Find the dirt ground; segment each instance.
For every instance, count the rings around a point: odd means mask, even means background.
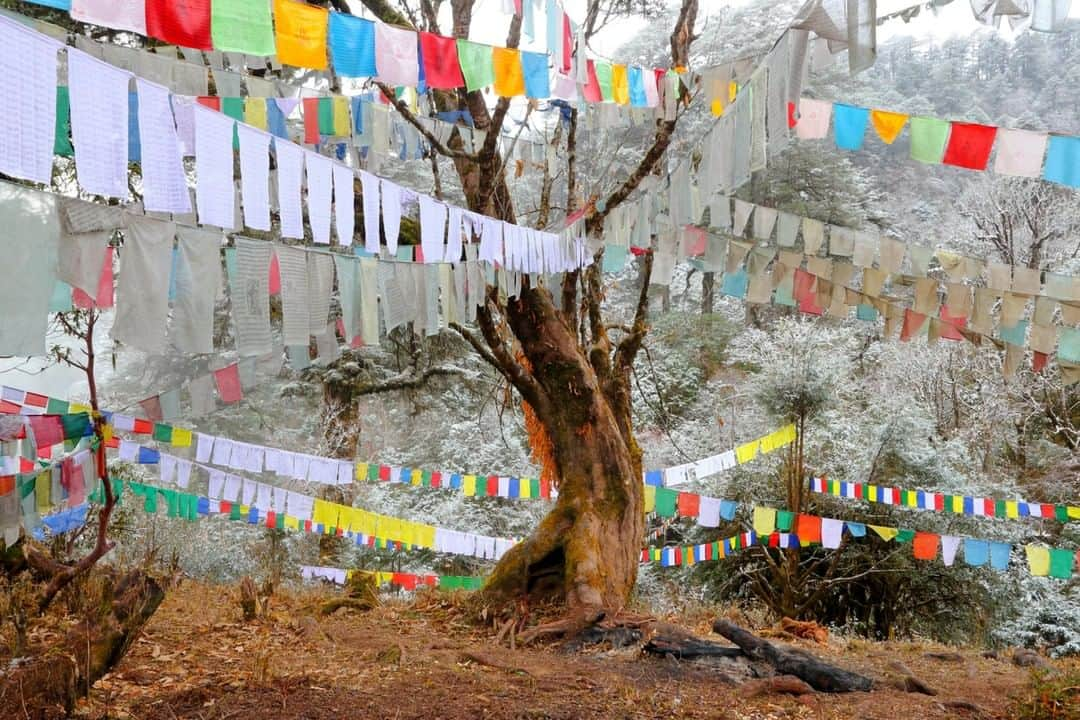
[[[891,720],[967,717],[1006,718],[1010,695],[1027,681],[1027,673],[1005,658],[992,659],[970,650],[948,660],[928,658],[926,652],[950,650],[924,643],[871,643],[831,638],[826,646],[800,641],[801,646],[846,667],[878,678],[886,676],[890,663],[899,660],[941,693],[933,697],[887,688],[868,693],[795,697],[770,694],[750,697],[703,665],[641,656],[636,649],[604,650],[568,655],[551,646],[512,650],[492,643],[493,634],[461,622],[429,600],[410,604],[391,602],[370,612],[341,611],[327,618],[317,614],[318,605],[332,589],[275,597],[267,617],[246,623],[241,620],[233,589],[187,583],[173,590],[127,656],[78,708],[79,717],[145,720],[331,719],[346,718],[510,719],[643,718],[853,718]],[[978,710],[967,710],[947,705],[957,699],[978,705]],[[694,631],[705,635],[709,626],[703,621]]]

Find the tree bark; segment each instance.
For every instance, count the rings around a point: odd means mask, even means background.
[[[110,577],[115,583],[98,603],[89,604],[100,613],[84,620],[71,629],[59,646],[0,672],[0,708],[18,709],[20,716],[36,717],[46,715],[50,707],[61,706],[68,714],[73,710],[77,698],[86,694],[94,683],[112,669],[122,658],[164,598],[164,591],[154,579],[139,570],[133,570],[118,579]]]

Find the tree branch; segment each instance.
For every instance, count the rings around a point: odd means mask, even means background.
[[[648,294],[654,260],[654,255],[651,250],[643,256],[642,284],[631,332],[619,342],[616,350],[614,363],[617,373],[621,374],[629,370],[633,365],[648,329],[647,323],[648,307]]]
[[[407,106],[403,100],[396,99],[392,88],[381,82],[375,81],[376,85],[387,99],[403,118],[419,131],[437,152],[448,157],[474,161],[478,160],[478,155],[468,153],[447,147],[427,128],[421,123],[417,117]]]

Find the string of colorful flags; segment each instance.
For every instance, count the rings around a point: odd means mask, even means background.
[[[869,126],[883,143],[890,145],[900,137],[906,126],[909,130],[911,159],[927,164],[941,164],[978,171],[987,170],[992,152],[996,149],[992,170],[997,174],[1016,177],[1036,178],[1071,187],[1080,187],[1080,168],[1074,160],[1080,153],[1080,137],[1069,135],[1008,128],[915,115],[803,97],[799,101],[799,113],[794,129],[796,137],[807,140],[826,139],[831,125],[837,148],[850,151],[862,149]]]
[[[478,590],[482,586],[483,578],[474,576],[455,576],[352,569],[343,569],[333,567],[300,565],[301,577],[305,580],[324,580],[339,585],[347,585],[355,575],[370,576],[379,587],[388,585],[410,591],[426,586],[447,590]]]
[[[985,517],[1014,519],[1025,518],[1051,519],[1063,523],[1080,520],[1080,506],[1064,504],[1039,503],[1022,500],[1005,500],[986,497],[978,497],[920,490],[908,490],[865,483],[854,483],[817,477],[810,480],[810,489],[814,492],[852,500],[860,500],[887,505],[940,512],[946,512],[973,517]]]
[[[275,56],[280,63],[302,68],[329,71],[346,78],[374,78],[391,86],[473,91],[489,88],[502,97],[554,98],[655,108],[666,78],[676,72],[583,58],[584,40],[557,1],[546,4],[547,52],[531,52],[490,45],[397,27],[385,23],[288,0],[205,0],[180,4],[164,0],[147,0],[118,4],[110,0],[30,0],[35,3],[69,11],[74,20],[142,35],[173,45],[200,50],[218,50],[256,56]]]
[[[658,563],[662,566],[691,565],[706,561],[725,558],[737,551],[758,544],[776,548],[793,548],[819,545],[827,549],[840,549],[846,531],[851,538],[866,538],[868,527],[883,541],[912,545],[913,556],[918,560],[931,561],[940,557],[945,566],[952,567],[961,546],[966,565],[977,567],[988,566],[1000,572],[1008,570],[1014,546],[1008,543],[867,524],[787,511],[756,505],[753,510],[753,530],[722,540],[688,546],[652,547],[643,549],[640,561]],[[1031,543],[1022,546],[1029,572],[1035,576],[1069,580],[1080,557],[1080,552]]]

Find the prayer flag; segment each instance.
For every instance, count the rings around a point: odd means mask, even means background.
[[[467,90],[471,92],[494,84],[494,71],[492,55],[492,50],[490,46],[459,39],[457,43],[458,55]]]
[[[627,71],[628,83],[629,101],[632,107],[647,107],[647,98],[644,83],[644,73],[641,67],[635,66],[629,66]]]
[[[370,20],[332,11],[329,16],[328,36],[330,53],[335,72],[346,77],[372,77],[377,75],[375,49],[375,24]]]
[[[56,86],[56,114],[53,153],[60,156],[69,157],[75,154],[71,143],[70,132],[70,99],[68,86]]]
[[[997,131],[997,127],[971,123],[953,122],[942,162],[948,165],[953,165],[974,170],[985,170]]]
[[[211,35],[215,49],[223,51],[238,52],[259,56],[274,55],[276,50],[270,0],[212,0],[211,9]]]
[[[1072,575],[1075,559],[1074,551],[1059,549],[1049,549],[1049,565],[1048,572],[1051,577],[1061,579],[1069,579]]]
[[[1044,157],[1048,142],[1048,134],[1028,131],[1002,128],[998,130],[994,171],[998,174],[1026,177],[1039,177],[1042,173]]]
[[[677,500],[678,512],[679,516],[696,518],[699,514],[700,508],[700,496],[694,493],[683,492],[679,492]]]
[[[908,119],[908,115],[905,114],[875,109],[871,111],[870,119],[873,126],[879,137],[887,144],[892,144],[899,135]]]
[[[595,64],[593,60],[586,60],[586,82],[583,88],[583,93],[584,99],[588,102],[595,103],[602,102],[603,98],[597,75]]]
[[[427,32],[419,32],[420,50],[423,64],[425,85],[434,89],[453,89],[464,87],[465,83],[461,70],[458,54],[456,39]]]
[[[513,97],[525,94],[525,80],[519,50],[511,48],[495,47],[492,50],[492,60],[494,75],[494,90],[497,95],[504,97]]]
[[[215,381],[221,400],[226,403],[234,403],[243,399],[243,395],[239,375],[239,366],[236,362],[226,367],[214,371]]]
[[[620,105],[625,105],[629,103],[629,90],[627,69],[627,65],[615,64],[611,66],[612,68],[612,94],[614,102]]]
[[[804,546],[813,543],[820,543],[822,538],[822,519],[816,516],[799,514],[796,521],[796,533]]]
[[[941,163],[949,133],[949,122],[941,119],[925,117],[912,117],[911,122],[911,147],[910,152],[912,159],[925,163],[934,164]]]
[[[756,506],[753,511],[753,528],[756,533],[763,536],[772,534],[776,528],[776,510],[771,508]]]
[[[399,86],[416,87],[419,83],[419,65],[417,36],[415,32],[398,28],[382,23],[377,23],[375,29],[375,46],[377,74],[379,79],[390,86]]]
[[[146,34],[170,44],[198,50],[211,50],[213,46],[211,30],[211,0],[146,0]]]
[[[834,121],[834,134],[837,147],[848,150],[859,150],[862,146],[866,127],[870,113],[869,109],[837,103],[833,105]]]
[[[1043,175],[1043,179],[1073,187],[1080,187],[1080,137],[1051,135],[1049,141]]]
[[[547,54],[527,52],[522,51],[520,55],[522,70],[524,77],[525,93],[529,98],[542,99],[550,97],[550,78]]]
[[[798,117],[795,127],[796,136],[800,139],[824,139],[827,135],[833,106],[830,102],[808,98],[800,98],[798,108]]]
[[[922,532],[917,532],[914,539],[913,552],[915,558],[921,560],[932,560],[936,558],[940,540],[940,536],[934,533]]]
[[[306,68],[321,70],[327,68],[327,39],[328,11],[324,8],[312,6],[290,0],[274,0],[275,34],[278,60],[283,64]]]

